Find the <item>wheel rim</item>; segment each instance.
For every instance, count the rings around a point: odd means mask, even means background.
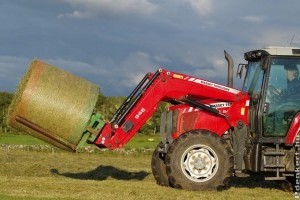
[[[189,179],[195,182],[204,182],[209,180],[214,177],[218,169],[219,165],[219,163],[217,155],[214,150],[209,147],[205,145],[194,145],[187,149],[183,154],[181,158],[181,168],[185,176]]]

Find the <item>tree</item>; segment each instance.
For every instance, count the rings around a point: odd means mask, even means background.
[[[119,96],[107,96],[103,95],[100,91],[99,96],[95,108],[99,113],[103,115],[105,119],[109,120],[120,106],[126,98],[127,97]],[[145,124],[140,130],[139,132],[143,134],[155,134],[159,130],[160,120],[161,113],[165,111],[168,105],[167,103],[160,103],[155,113],[154,114]],[[13,93],[4,92],[0,92],[0,125],[3,132],[6,132],[7,128],[6,121],[6,117],[8,108],[11,102],[13,97]]]
[[[13,94],[12,93],[4,92],[0,92],[0,123],[1,129],[4,133],[5,132],[7,131],[6,118],[8,108],[12,100],[13,96]]]
[[[161,114],[166,110],[169,105],[168,103],[162,102],[158,105],[158,106],[156,111],[151,118],[148,119],[148,120],[140,130],[140,133],[145,134],[155,134],[157,133],[159,129],[160,123]]]
[[[99,113],[103,115],[105,119],[110,119],[117,109],[118,109],[125,99],[125,97],[119,96],[115,96],[107,97],[100,93],[99,96],[98,100],[96,104],[96,109]]]
[[[96,110],[101,114],[103,115],[105,119],[109,120],[120,106],[126,98],[121,96],[113,96],[107,97],[100,93],[99,96],[96,106]],[[140,130],[139,133],[144,134],[156,134],[159,129],[160,123],[160,118],[161,114],[165,111],[168,105],[167,103],[160,103],[156,111],[153,116],[149,119],[148,120]]]

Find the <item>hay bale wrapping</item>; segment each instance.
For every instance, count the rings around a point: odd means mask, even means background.
[[[14,98],[9,108],[7,120],[7,124],[17,129],[28,133],[60,148],[65,149],[70,149],[70,146],[64,145],[63,142],[68,143],[76,147],[80,141],[91,116],[97,101],[99,92],[99,87],[86,80],[71,74],[39,60],[34,60],[31,63],[27,72],[20,82]],[[54,139],[45,135],[40,132],[28,127],[16,120],[18,116],[25,119],[36,125],[52,135],[53,135]]]

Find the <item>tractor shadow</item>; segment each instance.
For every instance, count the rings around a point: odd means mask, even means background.
[[[86,180],[105,180],[109,178],[110,177],[117,180],[138,180],[140,181],[147,177],[150,173],[143,171],[135,172],[131,172],[113,167],[114,166],[104,166],[100,165],[100,166],[91,171],[85,172],[72,173],[70,172],[65,173],[61,173],[56,169],[51,169],[50,171],[53,175],[57,175],[75,179]]]
[[[253,174],[252,174],[248,177],[231,177],[229,180],[228,185],[229,187],[242,188],[258,188],[271,189],[275,189],[282,190],[288,192],[291,190],[290,185],[287,181],[271,181],[263,179],[265,178],[264,174],[255,173]]]

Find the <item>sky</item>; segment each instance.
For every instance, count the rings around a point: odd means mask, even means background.
[[[225,0],[80,0],[0,0],[0,91],[14,92],[20,79],[26,72],[30,61],[37,58],[84,78],[100,86],[102,94],[110,96],[125,96],[129,94],[147,72],[155,72],[159,67],[224,84],[226,84],[227,68],[227,63],[224,57],[224,49],[233,57],[236,68],[239,63],[246,63],[243,59],[243,53],[250,50],[259,49],[265,46],[300,46],[300,0],[294,0]],[[241,80],[234,80],[234,87],[241,88]]]

